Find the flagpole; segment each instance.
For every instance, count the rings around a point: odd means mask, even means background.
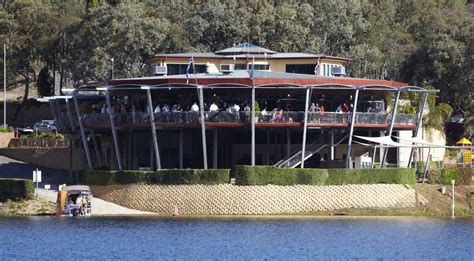
[[[192,56],[192,60],[193,72],[195,80],[195,84],[198,85],[198,82],[196,74],[195,65],[194,59]]]

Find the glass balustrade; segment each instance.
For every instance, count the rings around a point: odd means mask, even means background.
[[[276,112],[255,112],[256,123],[304,123],[304,112],[292,111]],[[200,112],[161,112],[154,114],[155,123],[160,124],[194,124],[199,123],[200,116]],[[222,111],[214,112],[206,111],[204,113],[205,121],[211,123],[250,123],[251,116],[251,112],[242,111],[237,113]],[[348,113],[325,112],[323,113],[318,112],[314,113],[309,112],[308,115],[308,124],[333,124],[350,123],[352,114]],[[150,114],[142,112],[114,113],[113,117],[115,124],[143,124],[150,123]],[[387,113],[356,113],[355,124],[390,124],[391,114]],[[108,114],[94,113],[84,115],[83,120],[85,125],[93,125],[110,124],[110,118]],[[395,125],[416,125],[416,115],[400,113],[396,115]]]

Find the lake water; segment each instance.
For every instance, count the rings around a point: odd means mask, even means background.
[[[152,217],[104,217],[82,218],[32,217],[26,218],[0,218],[0,260],[45,259],[51,260],[60,259],[160,259],[197,260],[220,259],[256,260],[269,259],[287,260],[324,259],[403,259],[418,260],[427,259],[474,260],[474,219],[382,218],[326,218],[304,219],[168,219]]]

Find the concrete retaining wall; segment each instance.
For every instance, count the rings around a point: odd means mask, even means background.
[[[40,147],[36,148],[0,148],[0,154],[10,158],[29,163],[48,168],[69,170],[70,166],[69,153],[69,148],[43,148]],[[73,170],[77,170],[84,169],[82,157],[83,153],[81,150],[74,150],[73,155]]]
[[[11,139],[14,138],[14,133],[12,132],[8,132],[6,133],[0,133],[0,148],[3,148],[7,147]]]
[[[397,208],[414,207],[416,203],[416,190],[404,185],[388,184],[364,185],[318,186],[301,185],[293,186],[277,186],[273,185],[261,186],[239,186],[227,185],[127,185],[95,186],[91,187],[94,196],[117,204],[126,207],[139,210],[170,214],[176,205],[180,210],[182,214],[229,215],[242,215],[288,213],[292,213],[353,208]]]

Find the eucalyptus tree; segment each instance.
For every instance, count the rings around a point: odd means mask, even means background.
[[[11,25],[15,28],[14,34],[9,34],[10,50],[10,57],[14,62],[14,72],[19,74],[23,77],[25,89],[23,99],[23,103],[27,102],[29,95],[30,83],[33,76],[33,82],[42,68],[43,62],[41,55],[41,50],[47,45],[49,37],[54,29],[53,16],[50,6],[41,2],[22,1],[18,0],[7,3],[3,5],[4,11],[8,14],[8,18],[13,20]]]
[[[71,46],[75,51],[71,57],[71,69],[73,77],[77,83],[92,81],[103,81],[111,78],[111,72],[113,68],[117,77],[138,77],[146,74],[146,67],[145,60],[156,53],[162,51],[164,40],[169,32],[170,24],[166,19],[155,17],[148,13],[143,4],[127,4],[113,5],[104,4],[91,9],[85,16],[80,29],[72,41]]]

